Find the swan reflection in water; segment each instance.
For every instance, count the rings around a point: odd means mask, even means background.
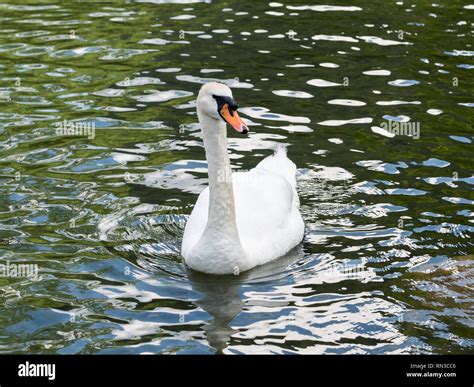
[[[179,247],[182,234],[182,225],[181,218],[172,215],[166,216],[150,216],[152,206],[139,206],[132,212],[128,211],[116,214],[112,217],[105,217],[99,226],[101,240],[113,242],[107,248],[148,273],[145,277],[139,277],[142,282],[150,275],[156,280],[156,275],[165,273],[169,276],[184,279],[186,283],[186,288],[190,286],[192,290],[198,294],[198,299],[195,304],[211,316],[211,320],[203,327],[209,345],[218,353],[223,353],[226,349],[237,330],[232,328],[232,321],[245,309],[245,287],[250,286],[254,289],[259,286],[272,285],[291,276],[295,269],[295,264],[305,256],[303,244],[298,245],[280,258],[237,275],[214,275],[201,273],[188,268],[182,262],[179,252]],[[133,230],[133,233],[127,233],[129,239],[124,240],[122,230]],[[152,235],[153,243],[145,237]]]
[[[245,309],[245,285],[251,283],[254,287],[286,277],[291,274],[291,265],[304,257],[303,245],[299,245],[282,257],[276,260],[238,275],[210,275],[201,273],[188,269],[187,273],[192,289],[203,296],[195,303],[213,318],[204,328],[209,345],[215,349],[217,354],[222,354],[230,343],[232,335],[238,331],[232,328],[232,320]]]

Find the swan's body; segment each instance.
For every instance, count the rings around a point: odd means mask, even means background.
[[[299,211],[299,200],[296,190],[296,167],[292,161],[287,158],[285,148],[279,148],[275,154],[264,159],[253,169],[247,172],[231,173],[230,163],[227,151],[227,143],[225,119],[237,130],[243,132],[248,130],[236,113],[236,105],[230,116],[219,114],[221,98],[233,102],[231,91],[227,86],[216,83],[209,83],[202,87],[198,97],[198,115],[202,130],[209,173],[209,186],[200,194],[186,226],[182,244],[182,254],[188,266],[195,270],[212,274],[237,274],[280,257],[284,255],[302,240],[304,232],[304,224]]]

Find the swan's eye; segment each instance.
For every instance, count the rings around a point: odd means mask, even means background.
[[[230,97],[224,96],[212,95],[215,100],[216,100],[218,108],[218,112],[220,113],[221,112],[223,107],[227,104],[230,111],[233,116],[233,112],[237,110],[238,106],[234,99]]]

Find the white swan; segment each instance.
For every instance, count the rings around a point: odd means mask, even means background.
[[[231,89],[223,84],[212,82],[202,86],[197,99],[197,112],[202,131],[208,166],[209,186],[201,192],[185,228],[182,244],[181,253],[189,267],[197,271],[213,274],[237,274],[285,255],[288,251],[301,242],[304,232],[304,224],[299,211],[299,200],[296,190],[296,165],[287,158],[285,147],[277,149],[275,154],[264,159],[253,169],[247,172],[232,173],[227,148],[226,122],[239,132],[246,134],[249,130],[237,114],[237,105],[233,99]]]

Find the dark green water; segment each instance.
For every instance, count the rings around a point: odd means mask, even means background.
[[[0,265],[37,264],[37,277],[0,276],[0,353],[289,353],[472,353],[474,348],[473,295],[474,268],[473,233],[474,49],[473,45],[474,5],[460,1],[383,1],[333,2],[333,6],[249,1],[176,4],[160,1],[108,2],[13,1],[0,3]],[[247,137],[228,132],[234,169],[251,169],[279,143],[285,143],[299,171],[298,186],[306,228],[305,242],[287,257],[238,277],[215,278],[188,271],[178,253],[185,222],[199,193],[207,184],[206,163],[195,112],[195,99],[202,82],[216,79],[230,84],[252,133]],[[64,122],[91,124],[91,135],[64,135],[56,130]],[[408,130],[398,135],[386,127],[390,123]]]

